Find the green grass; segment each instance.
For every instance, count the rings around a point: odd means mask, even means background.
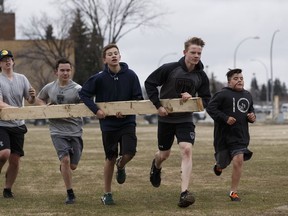
[[[252,159],[244,164],[244,171],[240,183],[239,192],[243,202],[231,202],[228,196],[230,185],[231,167],[226,168],[220,177],[215,176],[212,170],[214,162],[213,153],[213,125],[198,124],[196,128],[196,141],[193,150],[193,171],[191,180],[190,189],[196,196],[195,204],[185,209],[177,208],[180,190],[180,155],[178,145],[174,144],[170,158],[163,164],[162,175],[162,185],[158,188],[153,188],[149,181],[149,173],[152,159],[157,148],[156,143],[156,126],[139,125],[137,129],[138,139],[138,151],[135,157],[126,167],[127,177],[126,182],[121,186],[113,179],[113,195],[116,206],[103,206],[100,201],[103,191],[103,172],[104,156],[101,139],[101,135],[98,124],[85,125],[83,137],[84,143],[83,155],[77,170],[73,174],[74,188],[77,198],[76,205],[64,205],[66,193],[63,181],[59,171],[59,162],[50,139],[48,127],[35,127],[28,124],[29,130],[26,136],[25,149],[25,156],[21,160],[20,172],[13,188],[15,199],[5,199],[0,196],[0,215],[35,215],[40,216],[69,215],[115,215],[119,216],[130,215],[158,215],[162,216],[171,215],[217,215],[222,216],[229,215],[288,215],[288,208],[287,204],[288,172],[287,144],[288,136],[287,125],[265,125],[255,124],[250,127],[251,137],[250,149],[254,152]],[[0,178],[3,186],[6,164],[3,169]]]

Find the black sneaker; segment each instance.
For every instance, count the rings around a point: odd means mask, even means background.
[[[213,170],[216,176],[220,176],[222,173],[222,169],[220,168],[215,164],[213,168]]]
[[[185,208],[191,205],[195,202],[195,198],[192,193],[190,193],[187,189],[186,191],[181,193],[180,195],[180,199],[178,205],[179,207],[184,208]]]
[[[121,168],[120,169],[118,165],[122,158],[122,156],[121,156],[117,158],[116,163],[117,170],[116,175],[116,179],[119,184],[123,184],[125,182],[126,178],[126,174],[125,167]]]
[[[161,168],[159,169],[156,168],[155,163],[155,159],[153,159],[150,172],[150,180],[151,184],[155,187],[159,187],[161,183]]]
[[[67,197],[65,201],[65,204],[74,204],[76,200],[76,198],[74,194],[70,195],[72,194],[68,195],[67,196]]]
[[[12,189],[6,188],[4,188],[3,193],[3,197],[6,198],[14,198],[13,194],[11,190]]]

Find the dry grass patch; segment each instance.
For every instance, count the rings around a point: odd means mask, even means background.
[[[213,125],[198,124],[196,130],[196,142],[193,148],[193,173],[191,181],[191,189],[196,196],[196,204],[186,209],[177,208],[180,190],[180,154],[177,145],[173,145],[173,150],[169,159],[163,164],[162,183],[160,188],[153,188],[149,181],[149,173],[152,159],[157,148],[156,143],[156,126],[139,125],[137,129],[138,139],[138,151],[136,156],[127,167],[127,179],[124,185],[118,185],[115,179],[112,184],[114,197],[117,205],[113,206],[103,206],[100,201],[103,189],[103,172],[104,156],[101,139],[101,135],[98,124],[85,125],[84,134],[84,150],[82,159],[77,170],[73,173],[74,185],[77,201],[76,205],[65,205],[64,202],[66,194],[63,181],[59,171],[59,163],[53,146],[50,139],[48,127],[36,127],[29,125],[29,131],[26,137],[25,149],[26,155],[22,159],[20,172],[14,187],[15,200],[8,200],[0,197],[0,215],[38,215],[42,216],[67,215],[140,215],[166,215],[217,215],[222,216],[229,215],[288,215],[287,198],[288,179],[287,161],[287,144],[288,136],[287,125],[262,125],[256,124],[251,126],[251,143],[250,148],[254,153],[252,160],[245,163],[244,171],[240,185],[239,192],[243,201],[239,203],[234,203],[229,200],[228,194],[230,183],[231,167],[227,168],[219,178],[215,176],[212,170],[214,162],[213,153]],[[4,176],[3,172],[0,176],[3,186]]]

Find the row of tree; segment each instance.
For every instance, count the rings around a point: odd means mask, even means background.
[[[74,80],[81,85],[93,74],[102,70],[103,65],[102,60],[102,50],[103,46],[109,43],[116,43],[130,32],[141,27],[151,27],[156,26],[157,20],[164,14],[157,5],[157,1],[153,0],[81,0],[83,1],[73,0],[68,1],[60,0],[54,3],[64,8],[61,11],[62,16],[54,20],[54,19],[44,14],[40,17],[32,17],[30,25],[25,25],[22,31],[24,36],[32,43],[17,56],[22,59],[23,64],[33,64],[30,79],[36,84],[38,89],[42,88],[48,81],[53,79],[53,72],[55,60],[63,57],[68,58],[74,58],[73,53],[75,53]],[[44,68],[48,66],[50,68],[48,73]]]
[[[271,101],[271,95],[272,83],[270,79],[267,84],[268,85],[262,84],[260,88],[259,86],[256,77],[254,77],[251,82],[250,91],[255,101],[258,102]],[[275,79],[273,83],[273,94],[279,96],[281,101],[287,101],[288,97],[286,84],[283,82],[282,84],[281,81],[279,79]]]

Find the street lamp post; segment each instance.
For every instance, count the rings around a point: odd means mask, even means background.
[[[242,43],[243,43],[247,40],[252,39],[258,39],[261,37],[256,36],[254,37],[249,37],[245,38],[241,41],[239,43],[236,47],[234,53],[234,68],[236,68],[236,58],[238,49]]]
[[[273,46],[274,38],[277,32],[281,31],[280,30],[276,30],[273,34],[272,36],[270,50],[270,64],[271,80],[271,99],[272,111],[271,109],[272,113],[272,121],[274,118],[274,86],[273,71],[273,55],[272,57],[273,50]]]
[[[251,59],[251,61],[256,61],[260,63],[265,69],[266,75],[266,81],[267,85],[266,90],[266,104],[268,107],[269,101],[269,91],[268,87],[269,83],[269,78],[268,69],[264,62],[258,59]]]
[[[167,57],[168,56],[172,55],[176,55],[178,53],[174,52],[170,52],[172,53],[168,53],[164,55],[159,59],[158,63],[158,67],[159,67],[163,59]]]

